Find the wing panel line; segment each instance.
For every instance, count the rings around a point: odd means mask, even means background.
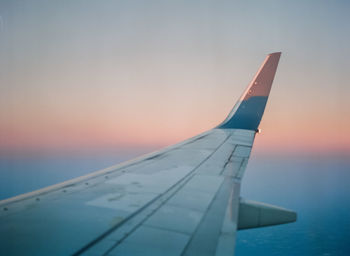
[[[122,221],[117,224],[109,229],[105,232],[84,246],[73,254],[74,255],[79,255],[83,253],[87,250],[106,237],[129,220],[149,206],[156,201],[162,196],[170,191],[180,183],[185,180],[189,177],[204,163],[232,136],[230,133],[225,139],[213,152],[194,168],[194,169],[172,186],[163,193],[159,195],[153,199],[145,205],[136,211],[134,212]],[[143,222],[142,223],[138,225],[135,229],[117,243],[116,246],[120,243],[129,235],[135,230],[136,230],[138,226],[142,224]],[[175,194],[176,190],[174,193]]]

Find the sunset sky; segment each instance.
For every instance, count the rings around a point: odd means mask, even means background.
[[[350,61],[350,21],[348,1],[149,1],[0,1],[0,150],[20,152],[93,148],[133,148],[142,147],[157,148],[177,142],[212,128],[223,120],[252,78],[267,54],[271,52],[281,51],[282,55],[263,120],[260,126],[263,132],[257,136],[255,151],[327,153],[350,154],[350,85],[349,81]]]
[[[254,76],[268,53],[282,52],[281,57],[264,116],[260,125],[262,133],[257,135],[244,178],[240,197],[280,206],[298,212],[298,221],[292,224],[238,232],[236,254],[241,256],[252,255],[347,255],[350,250],[350,171],[350,0],[118,0],[0,0],[0,200],[8,198],[81,176],[181,141],[213,128],[223,121]]]

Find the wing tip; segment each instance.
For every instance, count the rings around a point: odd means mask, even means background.
[[[283,53],[281,52],[274,52],[267,55],[269,56],[276,55],[276,56],[279,55],[279,56]]]

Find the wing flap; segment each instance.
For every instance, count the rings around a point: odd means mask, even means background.
[[[284,224],[292,222],[295,222],[297,218],[297,214],[293,211],[283,208],[276,206],[254,201],[242,199],[241,198],[239,206],[238,229],[240,230],[245,229],[262,227],[275,225]]]

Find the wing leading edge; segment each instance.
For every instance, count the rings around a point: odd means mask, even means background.
[[[281,53],[273,53],[268,56],[243,95],[224,122],[214,129],[175,145],[141,157],[135,160],[108,168],[76,179],[0,202],[0,255],[7,255],[175,255],[233,255],[237,230],[292,222],[296,220],[296,214],[289,210],[240,198],[240,183],[248,161],[256,133],[263,114]]]

